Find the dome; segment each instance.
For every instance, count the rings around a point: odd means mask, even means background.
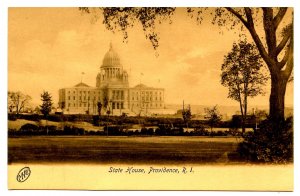
[[[119,67],[121,66],[120,62],[120,58],[119,56],[114,50],[111,43],[110,42],[110,47],[109,51],[105,54],[102,64],[101,68],[102,67]]]

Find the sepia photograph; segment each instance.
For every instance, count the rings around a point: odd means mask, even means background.
[[[7,145],[8,189],[103,190],[169,190],[294,191],[294,7],[75,7],[8,7],[7,106]]]

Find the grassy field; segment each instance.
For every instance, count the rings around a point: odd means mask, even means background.
[[[184,164],[227,163],[233,162],[228,159],[228,154],[236,151],[238,143],[237,138],[183,137],[119,137],[105,137],[77,136],[73,137],[65,136],[60,137],[42,136],[36,136],[32,137],[28,137],[8,138],[8,160],[9,164],[16,163],[91,163],[108,164],[112,163],[123,164]]]

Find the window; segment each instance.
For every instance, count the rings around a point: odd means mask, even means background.
[[[73,96],[73,100],[75,100],[75,96]]]
[[[75,102],[74,105],[73,103],[74,107],[76,106]]]
[[[68,96],[68,100],[70,100],[70,96]]]
[[[72,104],[68,103],[68,107],[72,106],[70,105]]]

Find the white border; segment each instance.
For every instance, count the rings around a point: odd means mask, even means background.
[[[173,194],[171,195],[188,194],[192,195],[197,194],[213,195],[218,194],[228,196],[244,194],[249,195],[255,194],[256,195],[279,195],[275,192],[265,192],[261,193],[255,192],[195,192],[191,191],[187,192],[121,192],[102,192],[102,193],[90,191],[89,192],[75,191],[8,191],[7,188],[7,108],[7,102],[6,98],[7,94],[7,35],[8,7],[67,7],[100,6],[148,6],[146,7],[157,6],[196,7],[206,7],[229,6],[241,7],[246,6],[255,7],[259,6],[276,7],[281,6],[290,7],[294,7],[295,19],[295,35],[299,35],[299,7],[296,0],[291,0],[287,1],[281,0],[258,0],[254,1],[244,0],[233,0],[229,1],[219,0],[200,1],[192,0],[133,0],[129,1],[115,0],[50,0],[46,1],[36,0],[9,0],[5,1],[1,1],[0,10],[0,25],[1,29],[0,46],[0,58],[1,62],[0,69],[0,76],[1,80],[0,85],[0,91],[1,95],[0,108],[1,113],[0,118],[1,131],[0,140],[0,176],[1,195],[11,194],[12,195],[20,194],[25,195],[39,195],[44,194],[49,195],[53,193],[59,193],[70,195],[95,194],[113,195],[117,194],[134,195]],[[300,100],[299,92],[295,90],[294,95],[295,127],[294,131],[295,135],[295,172],[294,174],[295,178],[295,191],[292,193],[279,193],[282,195],[299,194],[299,144],[298,146],[299,136],[299,105],[296,101]],[[295,86],[299,86],[299,66],[295,65],[294,71],[295,77]],[[295,36],[295,54],[299,54],[299,40],[297,36]],[[299,55],[295,55],[295,64],[299,63]]]

